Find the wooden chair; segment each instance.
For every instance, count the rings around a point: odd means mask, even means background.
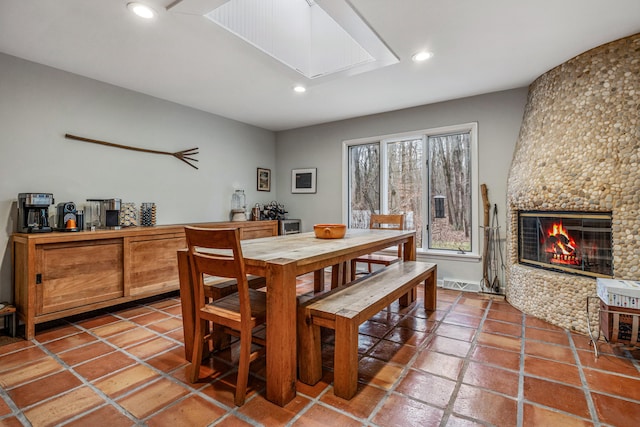
[[[221,229],[185,227],[192,278],[191,282],[195,288],[195,329],[191,368],[189,374],[189,380],[194,384],[198,379],[204,344],[211,337],[206,334],[208,322],[224,327],[226,332],[240,337],[240,353],[235,398],[235,405],[240,406],[244,403],[249,373],[249,364],[259,356],[261,351],[251,351],[253,341],[264,346],[264,340],[252,337],[252,330],[266,322],[266,294],[249,288],[240,242],[240,235],[238,229]],[[236,279],[238,292],[207,303],[205,302],[204,275],[208,275]],[[205,249],[215,250],[215,254]]]
[[[351,280],[355,279],[356,273],[356,268],[358,262],[367,264],[367,273],[371,273],[374,264],[387,266],[399,261],[402,256],[402,245],[398,245],[398,252],[397,257],[379,254],[368,254],[351,260]],[[371,214],[369,229],[389,229],[404,230],[404,214]]]

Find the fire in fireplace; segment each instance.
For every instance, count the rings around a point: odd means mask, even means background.
[[[563,212],[520,211],[519,216],[519,259],[520,263],[553,270],[595,277],[613,277],[613,267],[611,213]]]

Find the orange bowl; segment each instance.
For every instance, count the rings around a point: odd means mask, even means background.
[[[314,231],[317,238],[326,239],[336,239],[343,238],[346,233],[346,224],[314,224]]]

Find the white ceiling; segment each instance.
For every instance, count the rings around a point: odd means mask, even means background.
[[[1,0],[0,5],[0,51],[5,53],[275,131],[293,128],[529,85],[538,76],[578,54],[607,42],[640,32],[640,0],[529,0],[350,0],[351,5],[401,61],[397,64],[364,73],[319,81],[309,80],[199,15],[165,10],[174,0],[139,0],[153,6],[160,13],[153,22],[144,21],[128,12],[126,0]],[[418,65],[411,61],[411,54],[425,48],[434,52],[434,58]],[[305,83],[309,89],[303,95],[290,90],[296,83]],[[193,0],[200,2],[221,0]]]

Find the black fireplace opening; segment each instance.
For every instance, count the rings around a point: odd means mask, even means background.
[[[520,263],[546,269],[595,277],[613,277],[612,213],[574,212],[520,211],[518,215],[519,219],[518,242]]]

